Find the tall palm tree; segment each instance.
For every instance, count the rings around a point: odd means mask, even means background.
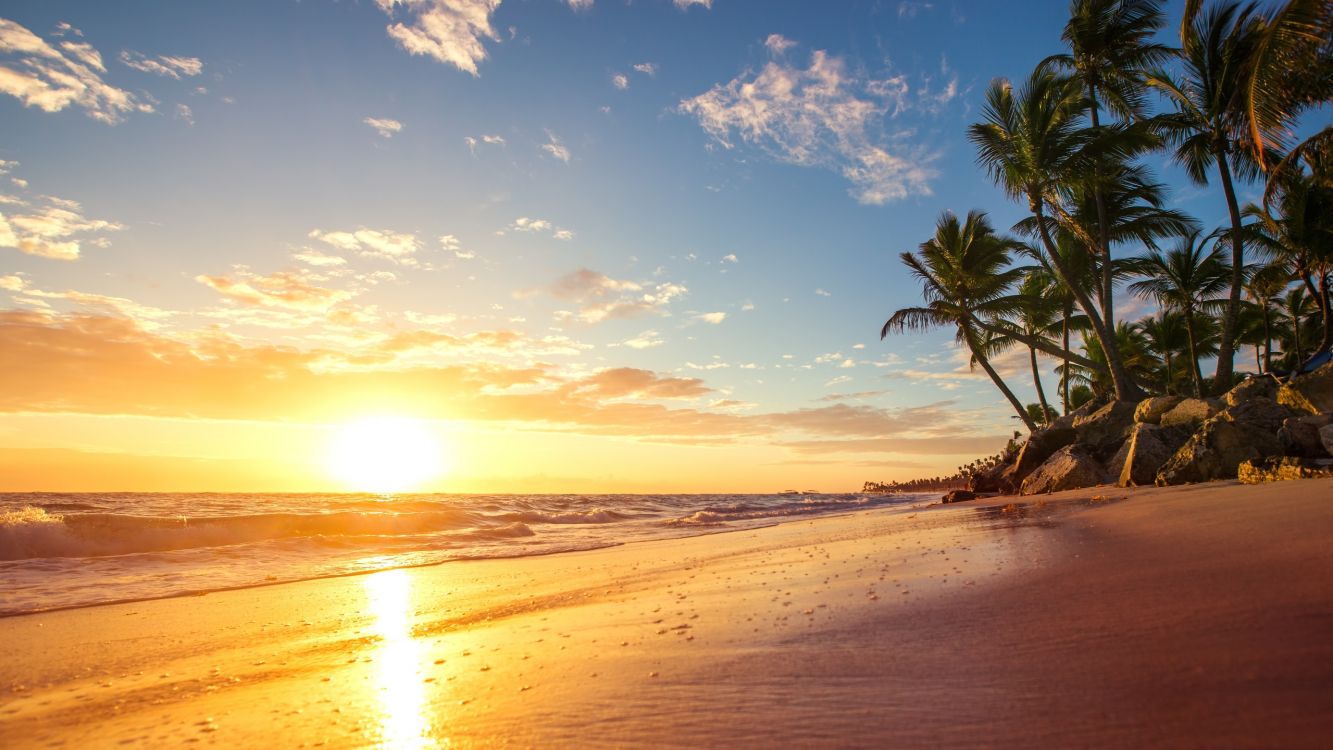
[[[1315,302],[1303,286],[1296,286],[1289,289],[1279,302],[1274,321],[1278,324],[1279,337],[1283,342],[1284,355],[1295,355],[1283,357],[1286,368],[1294,371],[1305,361],[1306,345],[1309,341],[1307,321],[1317,314]]]
[[[1231,284],[1224,315],[1215,386],[1221,392],[1232,387],[1236,325],[1239,314],[1245,263],[1240,211],[1232,176],[1251,177],[1258,173],[1257,163],[1242,145],[1244,134],[1244,83],[1257,53],[1262,19],[1254,2],[1243,6],[1232,0],[1224,0],[1201,12],[1181,28],[1180,76],[1177,81],[1163,71],[1150,74],[1146,82],[1164,95],[1177,109],[1173,115],[1158,119],[1174,149],[1174,158],[1196,184],[1208,184],[1208,171],[1215,168],[1224,193],[1231,224]]]
[[[1173,365],[1176,355],[1187,353],[1189,344],[1187,331],[1183,315],[1179,312],[1162,307],[1156,314],[1141,319],[1135,324],[1146,339],[1150,348],[1160,356],[1163,361],[1163,393],[1173,395],[1176,391],[1176,373]]]
[[[1284,266],[1275,264],[1263,267],[1253,274],[1245,286],[1246,293],[1252,302],[1257,324],[1257,341],[1262,343],[1263,351],[1261,371],[1266,373],[1272,370],[1273,312],[1273,304],[1286,288],[1290,279],[1290,272]]]
[[[1010,253],[1017,244],[1014,240],[996,234],[983,212],[971,211],[964,222],[948,211],[937,219],[935,236],[921,244],[915,253],[901,252],[900,259],[921,283],[926,306],[900,309],[893,313],[881,330],[881,340],[890,333],[953,326],[956,340],[968,347],[974,358],[1013,407],[1019,418],[1030,431],[1037,429],[1024,407],[990,364],[986,349],[986,331],[979,325],[980,321],[1009,315],[1016,311],[1018,301],[1010,292],[1025,270],[1010,265]]]
[[[1061,36],[1071,52],[1048,57],[1040,65],[1063,69],[1082,85],[1087,97],[1090,122],[1094,130],[1100,127],[1100,110],[1103,106],[1122,120],[1134,120],[1142,115],[1145,102],[1144,77],[1150,69],[1160,66],[1172,54],[1170,49],[1152,40],[1163,19],[1160,0],[1072,0],[1070,7],[1070,17]],[[1096,229],[1102,261],[1101,297],[1103,322],[1109,329],[1113,324],[1113,281],[1111,275],[1111,227],[1101,186],[1094,180],[1091,193],[1095,211]],[[1108,170],[1097,168],[1096,177],[1106,176]]]
[[[1223,249],[1215,242],[1211,251],[1206,249],[1211,236],[1202,240],[1197,231],[1184,236],[1171,248],[1165,252],[1155,249],[1137,260],[1138,273],[1146,278],[1129,285],[1129,291],[1139,296],[1152,298],[1160,305],[1177,310],[1183,315],[1188,339],[1188,353],[1196,396],[1203,396],[1204,385],[1199,363],[1199,350],[1195,317],[1216,300],[1217,296],[1226,290],[1230,271],[1222,256]]]
[[[1086,100],[1076,83],[1043,70],[1036,70],[1016,95],[1008,81],[995,81],[988,90],[983,122],[969,126],[969,139],[978,147],[978,160],[1011,198],[1026,199],[1034,220],[1036,232],[1058,277],[1069,287],[1097,339],[1107,345],[1113,338],[1086,287],[1076,282],[1075,275],[1058,254],[1053,234],[1057,221],[1076,231],[1072,222],[1060,221],[1070,216],[1064,191],[1088,177],[1094,164],[1114,154],[1130,155],[1142,148],[1147,138],[1119,128],[1109,135],[1081,128],[1079,122]],[[1102,348],[1108,351],[1107,365],[1117,399],[1130,400],[1142,397],[1142,391],[1130,378],[1113,343]]]
[[[1045,295],[1047,279],[1045,275],[1034,270],[1025,276],[1018,291],[1018,310],[1012,321],[1016,328],[1033,339],[1049,339],[1054,331],[1061,327],[1063,321],[1057,319],[1058,308],[1056,301]],[[1042,415],[1050,415],[1052,411],[1047,401],[1041,379],[1036,346],[1027,345],[1032,376]],[[993,342],[1000,350],[1021,343],[1010,336],[996,337]],[[1050,421],[1043,416],[1043,422]]]

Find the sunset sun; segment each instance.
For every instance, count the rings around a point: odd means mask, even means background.
[[[445,472],[446,466],[445,448],[438,435],[422,421],[398,417],[368,417],[341,425],[332,436],[327,457],[327,470],[349,490],[386,494],[418,490],[427,481]]]

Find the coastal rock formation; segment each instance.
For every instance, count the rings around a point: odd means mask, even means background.
[[[1333,413],[1333,361],[1310,373],[1294,378],[1279,389],[1277,401],[1298,411],[1312,414]]]
[[[1159,396],[1145,399],[1138,404],[1134,413],[1134,421],[1139,423],[1158,424],[1164,414],[1174,408],[1182,401],[1182,397],[1176,396]]]
[[[1247,461],[1242,463],[1238,469],[1238,477],[1241,482],[1248,484],[1257,484],[1265,482],[1286,481],[1312,478],[1333,477],[1333,459],[1312,459],[1286,456]]]
[[[1320,428],[1319,435],[1324,448],[1327,453],[1333,454],[1333,423]]]
[[[1124,487],[1154,484],[1158,471],[1190,438],[1190,432],[1184,428],[1140,423],[1135,425],[1122,451],[1126,456],[1116,476],[1118,485]],[[1108,468],[1114,471],[1114,463]]]
[[[1289,408],[1267,397],[1253,397],[1227,409],[1223,414],[1231,421],[1242,424],[1248,428],[1275,436],[1287,419],[1297,415]]]
[[[1333,423],[1333,414],[1290,417],[1285,420],[1277,435],[1282,445],[1284,456],[1318,459],[1330,457],[1330,452],[1321,440],[1320,429]]]
[[[1074,425],[1075,421],[1091,414],[1100,408],[1101,404],[1094,400],[1088,402],[1051,422],[1047,429],[1056,430],[1071,429]]]
[[[1248,378],[1225,394],[1224,400],[1228,406],[1235,406],[1245,401],[1258,397],[1272,400],[1276,398],[1280,385],[1276,378],[1270,375],[1256,375]]]
[[[1154,481],[1159,486],[1235,478],[1241,462],[1281,454],[1282,447],[1274,432],[1266,432],[1250,423],[1233,421],[1230,414],[1221,414],[1206,421],[1174,455],[1162,466]]]
[[[1134,423],[1136,404],[1128,401],[1112,401],[1089,415],[1078,418],[1073,422],[1073,427],[1077,434],[1077,442],[1092,449],[1096,453],[1104,455],[1113,452],[1123,443],[1130,428]]]
[[[1060,428],[1054,426],[1033,432],[1020,451],[1014,463],[1003,475],[1002,482],[1013,488],[1021,487],[1026,478],[1058,450],[1075,442],[1079,434],[1071,427]]]
[[[1101,465],[1086,448],[1078,444],[1072,444],[1064,447],[1055,452],[1022,483],[1021,494],[1027,495],[1088,487],[1106,482],[1105,473]]]
[[[976,499],[978,495],[974,492],[965,490],[953,490],[943,495],[942,502],[946,504],[966,501]]]
[[[1165,426],[1175,426],[1196,427],[1213,417],[1220,411],[1220,402],[1214,399],[1204,399],[1188,398],[1182,400],[1178,405],[1161,415],[1158,423]]]

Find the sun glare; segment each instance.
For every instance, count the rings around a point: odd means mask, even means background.
[[[396,417],[372,417],[345,424],[336,433],[331,443],[327,463],[328,472],[350,490],[386,494],[419,490],[424,483],[442,474],[446,468],[444,447],[437,433],[421,421]]]

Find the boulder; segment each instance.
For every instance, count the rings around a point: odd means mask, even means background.
[[[1173,408],[1161,415],[1159,423],[1164,426],[1173,426],[1196,427],[1216,415],[1220,410],[1220,402],[1214,399],[1208,399],[1186,398]]]
[[[1295,377],[1280,388],[1276,398],[1279,402],[1300,412],[1314,414],[1333,413],[1333,361],[1307,374]]]
[[[1112,457],[1105,463],[1106,474],[1111,481],[1116,481],[1123,471],[1125,465],[1129,458],[1129,452],[1131,448],[1131,439],[1127,438]],[[1138,427],[1137,422],[1134,427]],[[1133,427],[1130,434],[1132,435]]]
[[[1126,455],[1116,476],[1118,485],[1124,487],[1153,484],[1160,469],[1190,438],[1191,433],[1183,427],[1166,427],[1144,423],[1135,425],[1121,452]],[[1113,471],[1116,466],[1112,465],[1107,468]]]
[[[1286,456],[1288,457],[1273,457],[1243,462],[1238,468],[1238,477],[1241,482],[1249,484],[1257,484],[1265,482],[1286,481],[1301,479],[1333,477],[1333,459],[1312,459]]]
[[[1020,450],[1014,463],[1002,476],[1001,481],[1012,488],[1020,487],[1024,479],[1058,450],[1074,442],[1078,435],[1072,427],[1061,428],[1051,427],[1034,432]]]
[[[1324,446],[1320,438],[1320,428],[1333,423],[1333,414],[1321,415],[1297,416],[1286,419],[1277,434],[1285,455],[1289,456],[1316,459],[1329,457],[1330,453]]]
[[[977,498],[977,494],[967,490],[956,489],[949,492],[942,497],[942,502],[946,504],[973,500]]]
[[[1048,429],[1068,429],[1073,427],[1076,420],[1092,413],[1099,409],[1103,405],[1095,399],[1089,401],[1081,406],[1066,414],[1054,420],[1048,425]]]
[[[1276,398],[1280,385],[1276,378],[1270,375],[1255,375],[1245,379],[1225,394],[1224,399],[1228,406],[1235,406],[1247,400],[1257,397],[1267,398],[1271,400]]]
[[[1160,469],[1155,479],[1156,484],[1160,486],[1236,478],[1239,465],[1244,461],[1263,458],[1281,454],[1282,447],[1275,434],[1241,422],[1232,421],[1227,414],[1221,414],[1205,422],[1189,439]]]
[[[1024,480],[1021,487],[1021,494],[1026,495],[1082,488],[1104,483],[1107,478],[1101,465],[1087,449],[1078,443],[1063,447],[1050,456],[1047,460]]]
[[[1326,425],[1319,429],[1319,435],[1324,448],[1326,452],[1333,454],[1333,425]]]
[[[1133,424],[1137,404],[1129,401],[1112,401],[1094,412],[1074,420],[1073,427],[1078,436],[1077,442],[1091,448],[1094,453],[1104,457],[1112,453],[1123,443],[1127,433]]]
[[[1259,396],[1254,396],[1226,409],[1223,413],[1229,420],[1253,429],[1271,434],[1275,436],[1287,419],[1297,415],[1294,411],[1270,398]]]
[[[1158,424],[1162,416],[1180,403],[1183,399],[1178,396],[1159,396],[1145,399],[1138,404],[1134,413],[1134,421],[1141,423]]]
[[[1010,486],[1005,478],[1006,474],[1013,465],[1010,461],[996,465],[986,470],[973,475],[969,478],[968,490],[975,493],[1008,493],[1014,491],[1014,487]]]

